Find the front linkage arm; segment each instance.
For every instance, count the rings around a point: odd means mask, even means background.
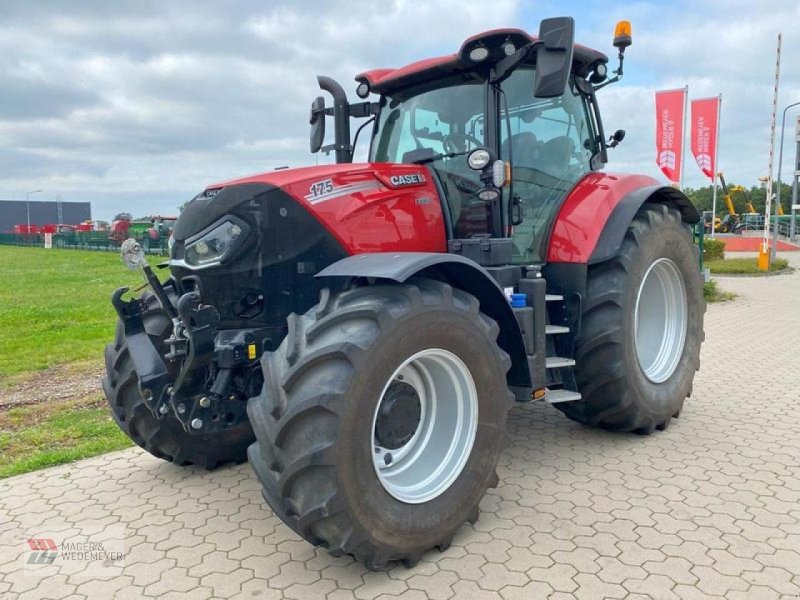
[[[150,410],[156,418],[163,419],[171,413],[179,420],[186,431],[193,434],[209,433],[234,427],[246,419],[246,403],[232,392],[231,382],[237,368],[251,364],[261,355],[259,331],[245,330],[234,332],[218,332],[219,314],[212,306],[202,305],[197,291],[182,295],[175,308],[162,284],[156,280],[150,284],[168,315],[174,315],[175,332],[166,342],[173,348],[163,358],[145,329],[142,317],[143,305],[139,298],[128,301],[122,299],[128,288],[120,288],[112,294],[112,303],[123,324],[126,339],[138,378],[140,392]],[[182,361],[180,372],[173,382],[164,359]]]
[[[157,416],[166,414],[169,409],[163,410],[166,406],[167,392],[170,380],[166,364],[151,340],[149,335],[145,329],[142,317],[143,305],[139,298],[128,301],[123,300],[122,296],[129,291],[129,287],[123,287],[116,290],[112,295],[112,303],[123,325],[125,337],[138,379],[139,390],[149,409]]]

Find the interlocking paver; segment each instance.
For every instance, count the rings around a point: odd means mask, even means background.
[[[404,600],[498,599],[517,600],[593,598],[759,599],[800,596],[800,438],[796,432],[800,394],[797,387],[800,273],[787,276],[721,280],[721,286],[741,294],[735,302],[708,307],[701,371],[683,413],[666,431],[644,438],[617,435],[577,426],[549,407],[532,404],[513,409],[509,419],[510,445],[499,461],[500,484],[483,499],[481,521],[461,528],[448,552],[428,551],[414,570],[395,565],[384,573],[371,573],[350,557],[335,558],[305,543],[277,519],[263,502],[257,482],[246,464],[211,473],[169,465],[133,449],[0,481],[0,597],[17,599],[236,598],[245,599]],[[32,577],[19,567],[28,551],[25,534],[48,537],[48,525],[83,527],[90,521],[106,528],[122,527],[126,533],[125,565],[94,579],[85,564],[51,567],[47,578]],[[800,256],[791,258],[800,268]]]

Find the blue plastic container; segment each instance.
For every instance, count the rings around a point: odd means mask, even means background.
[[[524,308],[527,304],[527,294],[523,293],[512,293],[511,296],[511,304],[512,308]]]

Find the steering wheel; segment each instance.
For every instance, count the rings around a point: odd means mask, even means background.
[[[468,134],[457,132],[453,132],[444,137],[443,142],[444,149],[448,153],[457,153],[466,151],[471,143],[476,148],[483,146],[483,143],[475,137]]]

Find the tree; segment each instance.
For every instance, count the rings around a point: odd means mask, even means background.
[[[127,220],[129,221],[133,220],[131,213],[127,212],[120,212],[115,215],[113,220]]]

